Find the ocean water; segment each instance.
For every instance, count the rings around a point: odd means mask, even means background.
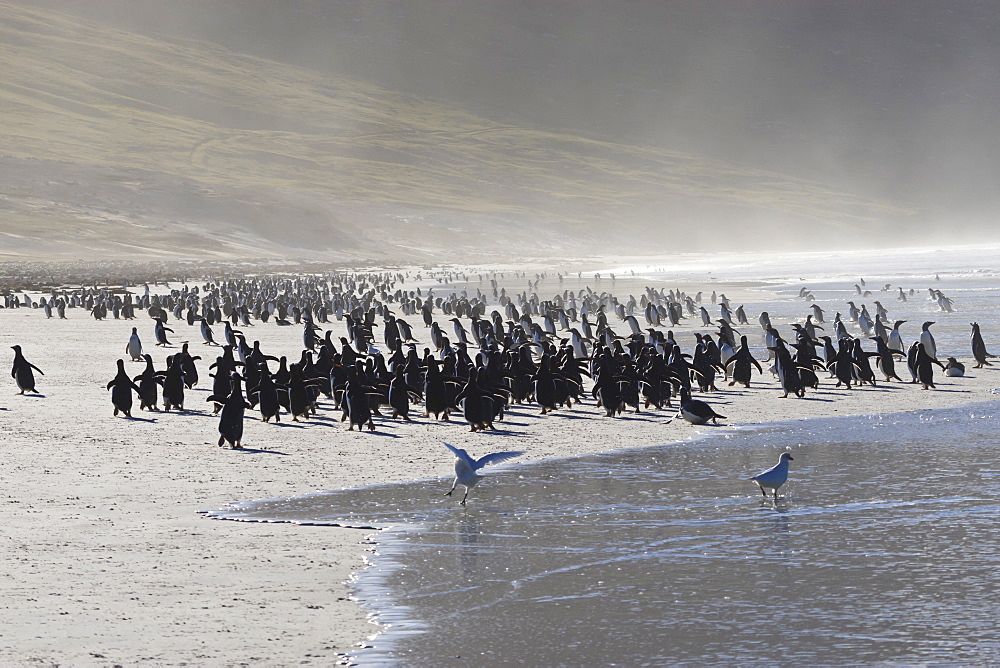
[[[768,424],[753,428],[719,430],[696,440],[585,457],[549,460],[497,469],[473,491],[465,509],[443,495],[451,480],[429,480],[238,504],[212,515],[234,519],[383,527],[372,567],[358,574],[355,595],[389,627],[354,657],[359,663],[590,665],[634,665],[685,662],[765,663],[984,662],[1000,659],[1000,435],[1000,400],[952,409]],[[775,463],[784,449],[794,455],[790,477],[777,502],[763,498],[748,476]]]
[[[352,657],[361,664],[464,665],[661,665],[667,663],[985,663],[1000,660],[1000,476],[1000,399],[955,408],[717,428],[696,439],[625,451],[491,468],[464,508],[445,496],[451,478],[238,503],[210,515],[230,519],[378,527],[376,554],[354,582],[355,595],[387,627]],[[705,307],[716,275],[724,276],[734,304],[745,303],[753,346],[758,312],[768,310],[779,332],[804,319],[812,303],[847,319],[847,300],[870,305],[879,298],[893,319],[907,319],[902,331],[907,344],[918,335],[921,322],[932,320],[940,357],[956,356],[970,364],[969,322],[980,322],[989,350],[1000,353],[1000,253],[996,248],[830,254],[729,256],[726,260],[687,257],[665,269],[642,261],[607,266],[598,291],[640,295],[645,286],[703,285]],[[748,477],[774,464],[785,449],[794,455],[789,481],[777,502],[763,498]],[[955,299],[955,312],[943,313],[927,295],[932,287]],[[703,328],[688,322],[675,332],[680,338]],[[872,295],[857,295],[854,286],[863,276]],[[813,303],[798,297],[803,286],[815,295]],[[907,290],[907,302],[897,300],[898,286]]]

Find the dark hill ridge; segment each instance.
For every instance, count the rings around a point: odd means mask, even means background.
[[[607,252],[609,242],[624,251],[695,248],[748,243],[771,248],[808,222],[812,243],[839,243],[855,232],[892,234],[899,221],[913,218],[915,207],[856,195],[805,179],[685,153],[510,120],[501,122],[463,110],[459,105],[386,88],[360,79],[252,54],[199,39],[156,37],[128,23],[128,13],[113,20],[97,11],[116,3],[85,4],[89,19],[15,3],[0,3],[0,57],[6,73],[0,81],[0,114],[6,131],[0,139],[3,253],[15,257],[31,251],[63,256],[119,251],[159,256],[305,257],[309,259],[380,260],[468,257],[468,253],[536,256],[549,252]],[[213,26],[211,12],[233,11],[233,3],[209,3],[203,25]],[[262,11],[257,3],[239,3],[240,10]]]

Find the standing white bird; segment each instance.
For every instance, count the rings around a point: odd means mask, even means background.
[[[466,490],[460,505],[466,505],[466,500],[470,490],[478,483],[481,478],[477,471],[487,465],[502,462],[524,454],[522,451],[507,451],[492,453],[475,460],[463,449],[455,447],[445,442],[444,444],[456,457],[454,467],[456,476],[452,487],[445,495],[450,497],[458,485],[463,485]]]
[[[750,479],[760,487],[763,497],[767,497],[766,489],[772,490],[775,501],[777,498],[777,489],[787,481],[789,465],[788,462],[794,460],[788,452],[782,452],[778,462],[775,466],[762,472]]]

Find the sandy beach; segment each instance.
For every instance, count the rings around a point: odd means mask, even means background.
[[[590,398],[582,405],[541,417],[535,405],[513,406],[495,432],[470,433],[460,416],[448,423],[418,417],[411,423],[377,417],[375,433],[348,431],[329,400],[322,402],[319,415],[302,423],[262,424],[256,411],[247,411],[244,451],[218,447],[217,417],[211,415],[209,365],[220,349],[202,344],[197,328],[171,318],[173,348],[154,348],[151,319],[140,311],[135,321],[92,319],[82,308],[69,311],[67,320],[47,320],[40,309],[0,309],[0,350],[20,343],[28,360],[42,369],[37,395],[18,396],[10,376],[0,397],[0,497],[5,502],[0,532],[7,562],[0,583],[0,662],[11,664],[331,664],[378,629],[351,599],[348,582],[371,548],[364,531],[276,524],[253,524],[208,520],[197,513],[235,501],[296,495],[319,490],[451,475],[452,461],[441,444],[443,439],[477,453],[514,448],[526,451],[525,459],[552,458],[683,440],[703,429],[721,429],[754,423],[935,408],[989,399],[1000,382],[999,368],[970,369],[965,378],[947,378],[938,370],[936,391],[897,382],[850,390],[836,389],[827,378],[804,399],[784,398],[770,373],[755,377],[750,390],[720,385],[720,392],[702,396],[727,417],[724,427],[692,427],[666,410],[603,418]],[[106,388],[134,325],[159,369],[184,340],[200,356],[201,383],[187,395],[184,413],[133,412],[134,419],[114,418]],[[301,329],[257,322],[246,334],[268,352],[296,359],[301,349]],[[686,351],[693,346],[693,331],[713,332],[691,317],[676,332]],[[805,315],[807,306],[776,298],[773,311]],[[711,287],[737,297],[748,288],[719,282]],[[334,321],[324,327],[342,336],[344,323]],[[541,294],[559,290],[554,281],[538,287]],[[127,370],[137,376],[143,365],[126,361]],[[746,329],[758,336],[755,311]],[[954,353],[970,363],[967,345]],[[921,302],[909,306],[915,313],[930,307]],[[965,315],[951,318],[967,327]],[[764,349],[752,343],[758,360]],[[912,324],[907,341],[919,330]]]

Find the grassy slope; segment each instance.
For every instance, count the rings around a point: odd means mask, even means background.
[[[34,238],[69,244],[83,240],[85,249],[204,254],[208,236],[221,253],[255,255],[265,243],[274,255],[335,249],[345,257],[375,257],[394,253],[379,237],[387,233],[400,247],[449,248],[455,243],[442,228],[467,231],[478,225],[510,220],[514,225],[559,220],[579,236],[597,235],[607,221],[628,226],[643,219],[670,222],[691,216],[820,221],[841,232],[904,216],[909,212],[884,203],[860,200],[802,180],[658,149],[614,144],[544,129],[503,126],[449,107],[347,79],[246,56],[206,43],[164,41],[0,2],[0,122],[0,154],[11,177],[1,188],[2,232],[10,233],[9,255],[31,248]],[[415,218],[435,225],[402,224]],[[479,243],[464,236],[459,246]]]

